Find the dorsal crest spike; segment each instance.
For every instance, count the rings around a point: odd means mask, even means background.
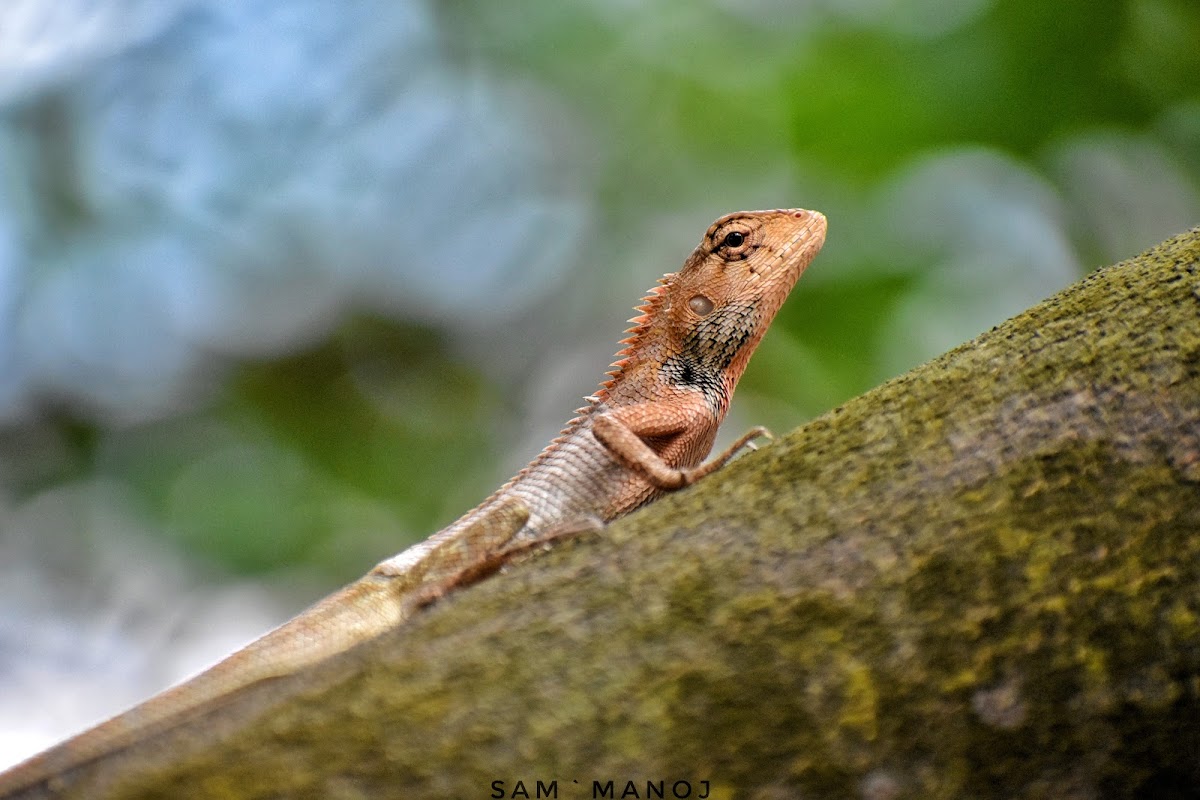
[[[666,292],[675,273],[665,273],[634,308],[636,315],[628,320],[633,325],[623,332],[629,335],[619,341],[620,348],[614,355],[614,360],[599,387],[598,391],[589,398],[593,405],[605,401],[610,390],[630,362],[630,356],[634,353],[645,336],[657,314],[664,304]]]

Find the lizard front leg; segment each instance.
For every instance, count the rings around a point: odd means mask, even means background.
[[[687,403],[669,401],[641,403],[605,411],[594,418],[592,425],[593,436],[624,466],[644,477],[658,489],[675,490],[691,484],[718,469],[744,448],[753,447],[753,439],[772,436],[766,428],[754,427],[712,459],[695,467],[679,468],[668,463],[647,443],[647,439],[696,435],[710,425],[715,425],[711,411],[701,399]]]

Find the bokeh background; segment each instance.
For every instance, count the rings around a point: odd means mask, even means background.
[[[184,676],[462,513],[538,451],[600,380],[634,303],[662,272],[675,270],[716,215],[741,208],[809,206],[830,216],[830,239],[750,365],[727,429],[763,422],[782,432],[1016,313],[1097,267],[1200,223],[1200,5],[1193,0],[674,0],[512,0],[5,0],[0,6],[0,764],[7,764]]]

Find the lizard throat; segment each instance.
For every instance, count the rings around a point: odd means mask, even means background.
[[[709,404],[715,407],[724,406],[728,400],[729,388],[735,384],[742,370],[735,365],[744,366],[746,359],[737,357],[754,343],[755,333],[758,328],[758,312],[754,305],[737,303],[725,306],[701,321],[685,335],[678,353],[665,358],[659,371],[666,383],[684,388],[701,390]]]

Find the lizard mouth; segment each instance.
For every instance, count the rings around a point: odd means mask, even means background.
[[[763,263],[747,264],[748,279],[760,287],[759,292],[768,293],[790,289],[800,278],[823,245],[827,227],[826,217],[819,212],[800,209],[780,210],[800,221],[790,236],[771,253],[771,257]]]

